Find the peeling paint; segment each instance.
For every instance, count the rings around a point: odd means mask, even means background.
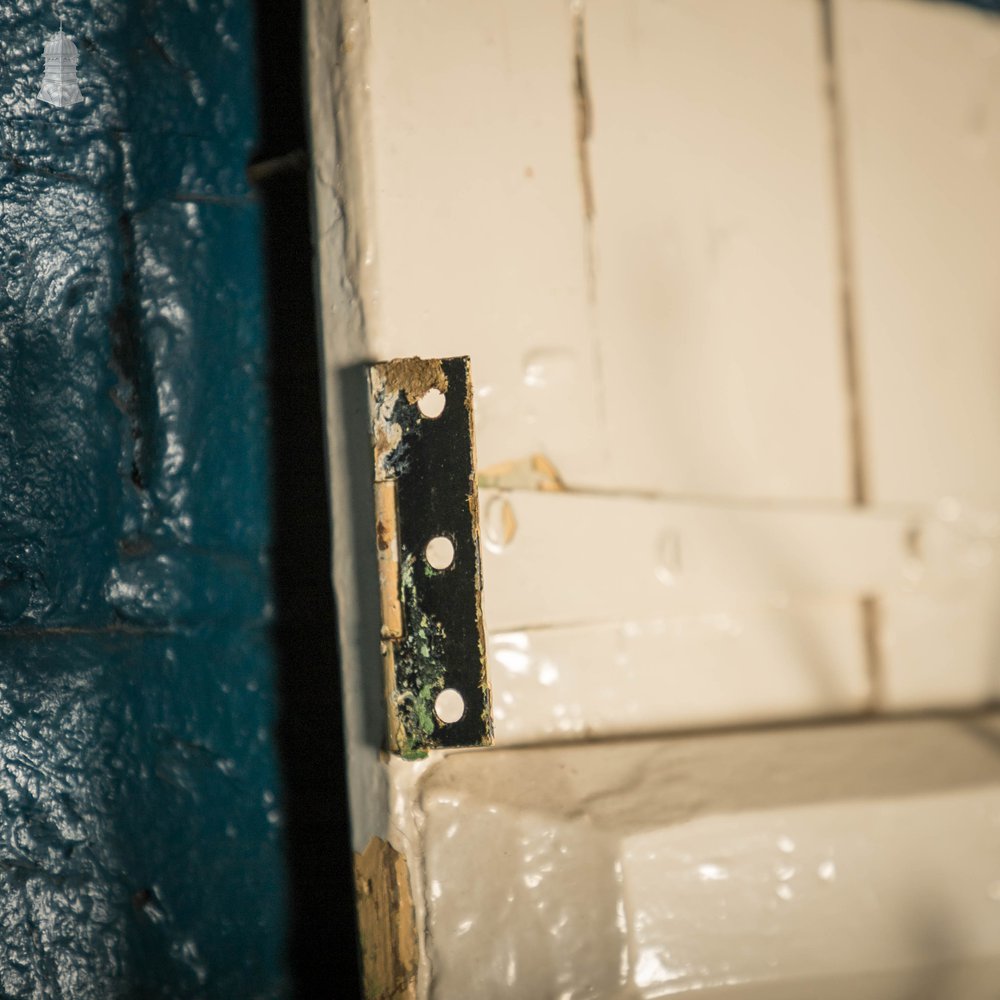
[[[446,394],[449,382],[438,359],[407,358],[372,367],[370,376],[373,400],[373,426],[376,481],[395,479],[404,471],[407,452],[404,437],[411,432],[419,432],[419,416],[413,405],[399,405],[403,403],[416,404],[431,388]]]
[[[545,455],[536,453],[526,458],[512,460],[494,465],[479,472],[478,483],[480,488],[535,490],[546,492],[558,492],[565,491],[566,487],[555,466]]]
[[[440,359],[424,359],[413,357],[395,360],[391,365],[381,366],[377,369],[383,382],[383,391],[387,394],[403,392],[411,403],[417,403],[430,389],[436,389],[442,393],[447,393],[448,381]]]
[[[376,521],[376,540],[380,588],[383,638],[399,638],[403,632],[403,616],[400,601],[398,538],[395,481],[388,480],[375,483]]]
[[[373,836],[364,851],[354,855],[356,893],[366,1000],[404,1000],[416,997],[417,945],[414,910],[407,863],[404,856],[381,838]]]

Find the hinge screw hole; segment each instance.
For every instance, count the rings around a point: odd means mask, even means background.
[[[462,695],[456,690],[452,688],[446,688],[439,693],[435,701],[434,710],[441,723],[446,724],[452,724],[459,721],[465,713],[465,704]]]
[[[440,416],[444,409],[446,400],[444,394],[436,388],[431,388],[420,397],[417,404],[421,414],[426,418],[431,419],[435,419]]]
[[[428,563],[433,569],[442,570],[449,568],[453,563],[455,556],[455,548],[453,542],[447,536],[436,536],[429,541],[425,550],[425,557]]]

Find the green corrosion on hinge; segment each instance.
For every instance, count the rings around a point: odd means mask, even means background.
[[[416,559],[412,553],[403,560],[400,570],[400,586],[404,617],[409,626],[404,637],[397,645],[396,661],[397,709],[405,739],[398,749],[404,759],[420,759],[426,756],[436,729],[434,706],[437,697],[446,685],[443,673],[444,629],[420,607],[418,590],[415,584]]]

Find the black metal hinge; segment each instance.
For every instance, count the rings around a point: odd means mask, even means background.
[[[382,645],[389,727],[389,749],[408,758],[423,757],[430,748],[483,746],[492,743],[492,710],[487,674],[481,599],[481,569],[470,363],[467,357],[444,359],[403,359],[373,364],[369,369],[373,439],[376,523],[382,618]]]

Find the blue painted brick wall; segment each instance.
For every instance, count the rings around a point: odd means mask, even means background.
[[[280,808],[274,747],[274,660],[269,638],[267,409],[259,212],[244,169],[257,135],[251,5],[243,0],[157,3],[134,0],[68,0],[57,7],[80,50],[79,77],[85,104],[61,110],[36,102],[45,37],[59,25],[47,3],[15,0],[0,5],[0,995],[13,998],[207,997],[244,999],[282,996],[285,917]]]

